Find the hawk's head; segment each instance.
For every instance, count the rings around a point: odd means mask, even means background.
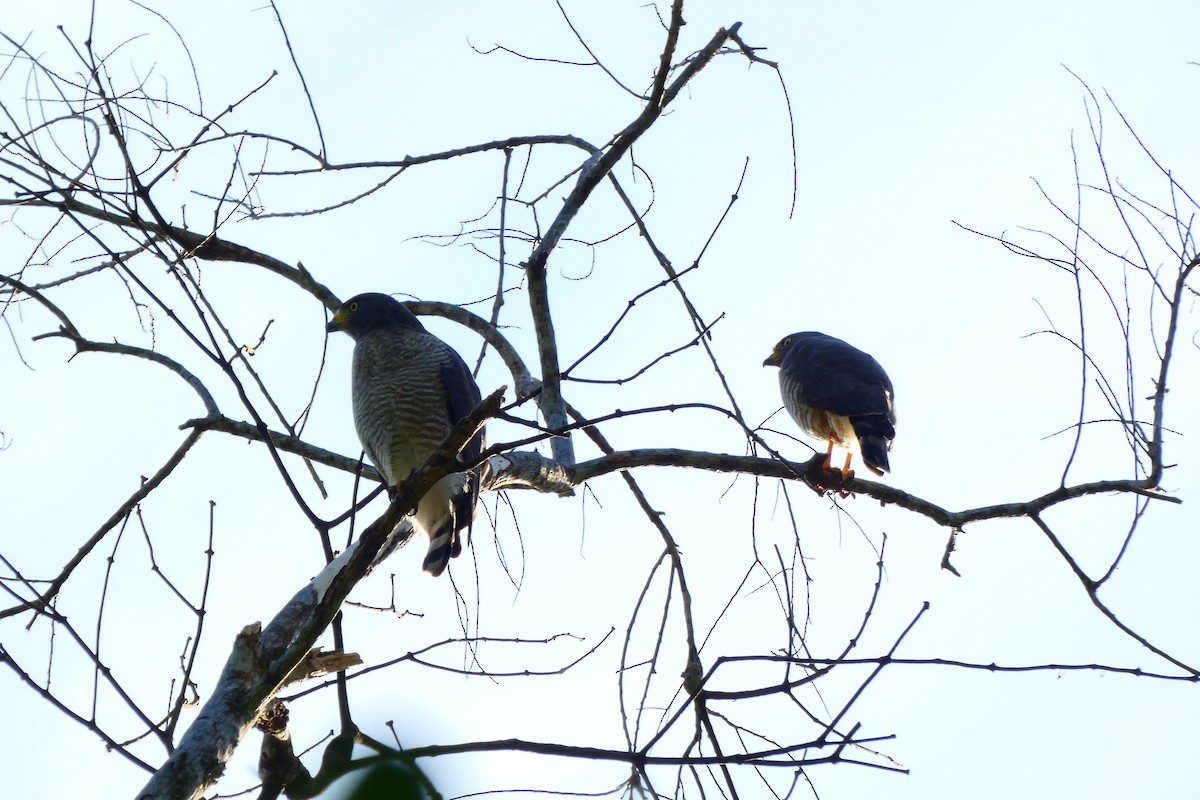
[[[425,330],[418,318],[402,304],[390,296],[379,293],[364,293],[351,298],[340,306],[326,326],[327,332],[343,331],[356,339],[368,333],[382,328],[395,326],[421,331]]]

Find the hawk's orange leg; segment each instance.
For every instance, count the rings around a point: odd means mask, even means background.
[[[854,452],[848,449],[843,466],[840,470],[843,482],[853,478],[854,472],[850,467]],[[822,466],[823,470],[830,472],[837,472],[840,471],[832,467],[832,452],[836,442],[830,438],[828,445],[826,456]]]
[[[852,479],[854,475],[854,471],[850,467],[853,455],[853,451],[848,450],[843,467],[841,471],[843,482]]]

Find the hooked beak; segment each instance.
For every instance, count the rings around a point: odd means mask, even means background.
[[[778,367],[781,365],[782,355],[780,351],[776,350],[763,362],[762,366],[771,366]]]
[[[327,333],[331,333],[345,330],[345,326],[348,316],[348,314],[344,308],[339,308],[327,324],[326,329]]]

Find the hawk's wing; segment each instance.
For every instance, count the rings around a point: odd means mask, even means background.
[[[795,335],[793,343],[784,357],[781,366],[799,386],[805,404],[843,416],[882,415],[894,424],[893,395],[892,383],[883,369],[873,357],[842,341],[824,334],[810,332]]]

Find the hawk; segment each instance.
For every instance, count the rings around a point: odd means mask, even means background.
[[[804,431],[828,444],[824,469],[829,470],[834,447],[845,448],[847,453],[841,472],[844,480],[854,476],[850,466],[854,454],[858,452],[869,469],[879,476],[889,471],[888,453],[895,435],[894,391],[889,377],[873,357],[841,340],[822,333],[809,331],[794,333],[783,338],[762,365],[780,367],[779,377],[782,399],[790,415]]]
[[[352,397],[355,426],[364,451],[384,479],[391,496],[414,469],[420,468],[454,427],[480,403],[481,394],[467,365],[454,349],[428,331],[405,306],[386,294],[364,293],[347,300],[336,312],[326,327],[327,332],[344,331],[355,340],[352,367]],[[431,539],[422,568],[436,577],[444,571],[450,558],[461,554],[463,530],[469,534],[480,490],[481,468],[445,476],[420,499],[414,515],[416,525]],[[459,458],[469,461],[477,459],[485,446],[483,429],[464,447]]]

